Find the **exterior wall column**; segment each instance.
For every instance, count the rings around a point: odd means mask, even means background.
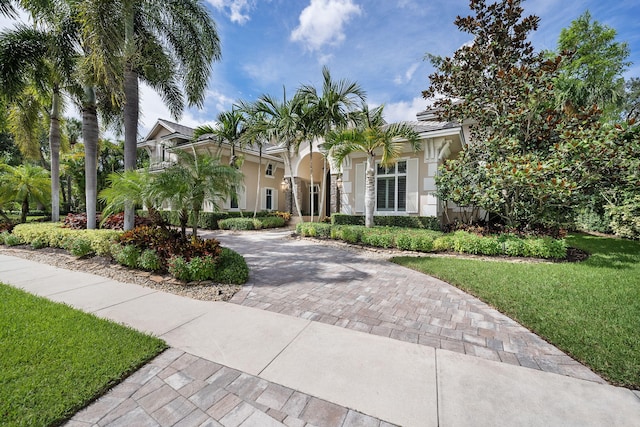
[[[340,189],[338,185],[338,181],[339,175],[337,174],[331,174],[330,191],[330,212],[331,214],[340,212]]]
[[[302,179],[298,177],[293,177],[293,182],[291,177],[285,177],[286,187],[285,192],[285,210],[290,213],[294,216],[297,216],[297,211],[295,202],[293,198],[293,187],[292,182],[297,185],[298,192],[297,197],[298,202],[303,210],[303,204],[302,204],[304,188],[303,190],[303,183]]]

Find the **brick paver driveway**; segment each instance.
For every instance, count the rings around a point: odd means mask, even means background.
[[[290,231],[265,231],[261,232],[208,232],[203,236],[217,238],[226,246],[244,255],[251,270],[250,279],[243,289],[230,302],[299,317],[396,339],[468,354],[483,358],[599,382],[605,382],[590,370],[509,318],[477,299],[442,281],[386,261],[390,255],[290,238]]]

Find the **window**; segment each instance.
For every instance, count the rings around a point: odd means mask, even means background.
[[[231,196],[231,203],[230,208],[233,209],[238,209],[240,205],[238,205],[238,194],[237,190],[239,190],[235,187],[233,187],[233,196]]]
[[[265,170],[265,175],[271,177],[273,177],[274,173],[274,167],[272,163],[268,163]]]
[[[265,209],[268,210],[273,210],[273,190],[269,188],[268,187],[265,191]]]
[[[396,212],[394,211],[406,212],[407,192],[407,161],[398,161],[395,165],[388,167],[384,167],[378,164],[376,168],[376,210],[381,211]]]

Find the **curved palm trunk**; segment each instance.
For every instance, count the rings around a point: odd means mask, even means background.
[[[22,223],[26,223],[27,215],[29,211],[29,205],[28,194],[23,200],[21,206],[21,217],[20,222]]]
[[[49,138],[51,162],[51,218],[52,222],[59,222],[60,198],[60,175],[59,177],[60,166],[60,93],[58,89],[54,88],[52,99],[52,104],[50,120],[50,133]]]
[[[97,114],[97,109],[95,101],[95,91],[93,87],[85,87],[85,102],[82,109],[82,131],[84,144],[85,160],[85,190],[87,222],[87,229],[96,229],[97,182],[97,150],[99,134]]]
[[[254,212],[253,217],[256,218],[257,214],[258,206],[260,198],[261,186],[261,177],[262,155],[262,146],[260,146],[259,149],[259,156],[258,175],[257,188],[256,199],[254,207]]]
[[[374,171],[375,159],[375,154],[369,154],[367,157],[366,168],[365,191],[365,227],[373,227],[374,223],[375,191],[375,175]]]
[[[298,200],[298,195],[297,186],[294,178],[292,173],[291,164],[291,153],[289,149],[287,149],[287,155],[285,156],[285,160],[286,166],[289,171],[290,175],[292,195],[293,195],[294,202],[298,216],[302,219],[302,215]]]
[[[124,163],[125,171],[136,169],[137,131],[139,112],[139,96],[138,77],[137,73],[128,68],[125,72],[124,88],[125,92],[124,119]],[[135,208],[132,202],[125,203],[124,230],[130,230],[134,227],[135,221]]]

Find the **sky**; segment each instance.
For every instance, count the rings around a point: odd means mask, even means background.
[[[322,66],[328,66],[334,79],[345,79],[359,83],[367,94],[367,102],[373,106],[384,104],[386,121],[415,120],[415,114],[429,106],[420,93],[428,87],[433,68],[425,58],[426,53],[449,57],[462,45],[471,41],[470,35],[460,32],[453,23],[457,15],[466,16],[470,14],[467,0],[202,0],[216,24],[221,43],[222,60],[213,64],[204,107],[186,109],[179,122],[193,127],[206,123],[213,123],[220,112],[230,109],[237,100],[252,101],[264,93],[282,98],[283,86],[291,96],[302,83],[321,87]],[[538,31],[531,34],[530,39],[537,50],[555,48],[560,31],[588,9],[599,23],[617,29],[617,40],[629,43],[631,64],[624,77],[640,77],[640,0],[525,0],[523,4],[525,15],[534,14],[541,18]],[[158,118],[174,120],[157,94],[143,85],[141,89],[141,110],[140,137],[144,137]],[[0,21],[0,28],[12,25],[5,19]]]

